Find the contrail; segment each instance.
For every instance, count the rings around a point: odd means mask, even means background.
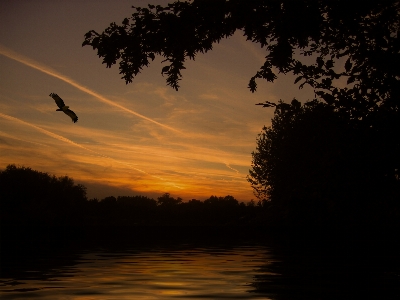
[[[240,172],[236,169],[235,169],[232,167],[226,162],[224,162],[225,166],[230,169],[234,171],[239,174]]]
[[[57,78],[92,96],[105,103],[116,107],[136,116],[158,125],[169,130],[182,134],[184,134],[180,131],[169,126],[165,125],[145,116],[127,108],[108,99],[99,94],[92,90],[83,86],[71,79],[63,75],[62,75],[48,67],[44,66],[37,62],[31,59],[17,53],[7,48],[0,44],[0,54],[23,64],[30,67],[38,70],[53,77]]]
[[[25,125],[33,128],[49,136],[61,141],[71,144],[75,146],[86,150],[97,154],[96,152],[78,144],[62,136],[61,136],[49,131],[35,125],[22,120],[2,113],[0,113],[0,116],[6,119]]]
[[[42,128],[35,125],[22,120],[2,113],[0,113],[0,117],[28,126],[33,128],[43,133],[44,134],[56,139],[70,144],[75,146],[93,153],[97,155],[98,156],[111,160],[115,162],[129,167],[130,168],[147,175],[158,179],[166,182],[171,185],[181,189],[183,189],[173,183],[169,182],[165,179],[161,177],[150,174],[140,169],[131,166],[131,164],[126,163],[107,156],[99,153],[83,146],[70,140],[69,139]]]
[[[16,140],[21,141],[26,143],[30,143],[41,146],[46,147],[48,147],[48,145],[43,144],[39,143],[26,140],[21,139],[14,136],[8,134],[4,132],[0,131],[0,136],[7,137],[7,138]]]

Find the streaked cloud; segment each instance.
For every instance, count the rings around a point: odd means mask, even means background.
[[[175,187],[180,188],[179,186],[173,183],[169,182],[165,179],[159,176],[154,175],[150,174],[143,170],[132,166],[132,164],[126,163],[110,157],[93,150],[74,142],[69,139],[42,128],[33,124],[11,116],[1,113],[0,112],[0,117],[27,126],[31,127],[42,133],[60,141],[64,142],[92,153],[98,156],[112,161],[116,163],[121,164],[131,169],[147,175],[162,181],[166,181],[168,185],[171,185]]]
[[[61,74],[50,68],[31,59],[17,53],[13,51],[2,45],[0,45],[0,54],[19,62],[25,65],[38,70],[53,77],[57,78],[92,96],[101,101],[107,104],[118,108],[124,111],[143,119],[158,125],[169,130],[182,134],[180,131],[169,126],[156,121],[123,106],[110,100],[90,89]]]

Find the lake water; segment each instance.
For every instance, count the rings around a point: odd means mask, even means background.
[[[232,299],[353,299],[362,297],[366,299],[399,299],[400,275],[397,260],[392,265],[390,259],[371,255],[357,257],[336,255],[321,255],[320,250],[304,250],[287,252],[266,243],[253,242],[233,243],[215,242],[202,244],[180,242],[145,245],[116,245],[76,247],[71,245],[66,245],[54,247],[38,246],[14,256],[11,262],[3,264],[0,282],[0,299],[63,299],[86,300],[109,299]]]

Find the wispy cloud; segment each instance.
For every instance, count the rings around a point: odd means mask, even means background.
[[[11,139],[24,142],[24,143],[28,143],[41,146],[42,147],[47,147],[47,145],[40,143],[34,142],[29,140],[21,139],[11,135],[4,132],[0,131],[0,136],[1,136]]]
[[[141,169],[135,167],[131,164],[123,162],[124,161],[117,160],[106,155],[104,155],[96,151],[94,151],[60,135],[54,133],[48,130],[42,128],[33,124],[11,116],[1,113],[0,112],[0,117],[12,121],[16,122],[20,124],[28,126],[35,129],[40,132],[46,135],[61,141],[80,148],[90,152],[98,156],[105,158],[134,170],[165,182],[169,185],[171,185],[177,188],[181,188],[174,183],[169,182],[165,179],[159,176],[151,174]]]
[[[238,174],[240,173],[238,170],[232,167],[227,163],[225,162],[226,167],[234,171]]]
[[[51,76],[59,79],[90,95],[94,97],[102,102],[107,104],[118,108],[122,110],[138,117],[153,123],[166,129],[173,131],[177,133],[184,134],[178,130],[167,125],[163,124],[143,115],[125,107],[108,99],[94,91],[61,74],[56,71],[33,60],[15,52],[7,48],[0,44],[0,54],[23,64],[30,67],[40,71]]]
[[[86,150],[92,152],[96,153],[95,152],[70,140],[62,136],[61,136],[30,123],[14,117],[1,113],[0,112],[0,117],[19,123],[33,128],[47,135],[56,139],[70,144],[75,146]]]

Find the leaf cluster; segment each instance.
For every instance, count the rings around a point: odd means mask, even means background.
[[[86,33],[83,44],[92,46],[108,68],[119,61],[119,69],[126,83],[132,82],[133,78],[158,55],[164,57],[161,73],[166,75],[167,84],[178,90],[186,59],[195,59],[196,55],[212,50],[214,44],[240,30],[248,40],[258,44],[266,51],[265,62],[250,80],[248,87],[253,93],[257,88],[256,79],[264,79],[273,83],[279,73],[292,73],[298,76],[294,82],[300,84],[300,88],[307,84],[313,87],[318,97],[327,103],[351,114],[353,118],[362,118],[378,106],[385,105],[398,108],[400,69],[399,13],[400,5],[398,0],[368,1],[344,0],[303,0],[299,1],[283,0],[255,0],[251,1],[237,0],[195,0],[183,2],[177,1],[165,7],[150,5],[146,8],[133,7],[137,11],[123,20],[121,25],[113,23],[100,34],[93,30]],[[343,78],[347,83],[344,88],[342,83]]]

